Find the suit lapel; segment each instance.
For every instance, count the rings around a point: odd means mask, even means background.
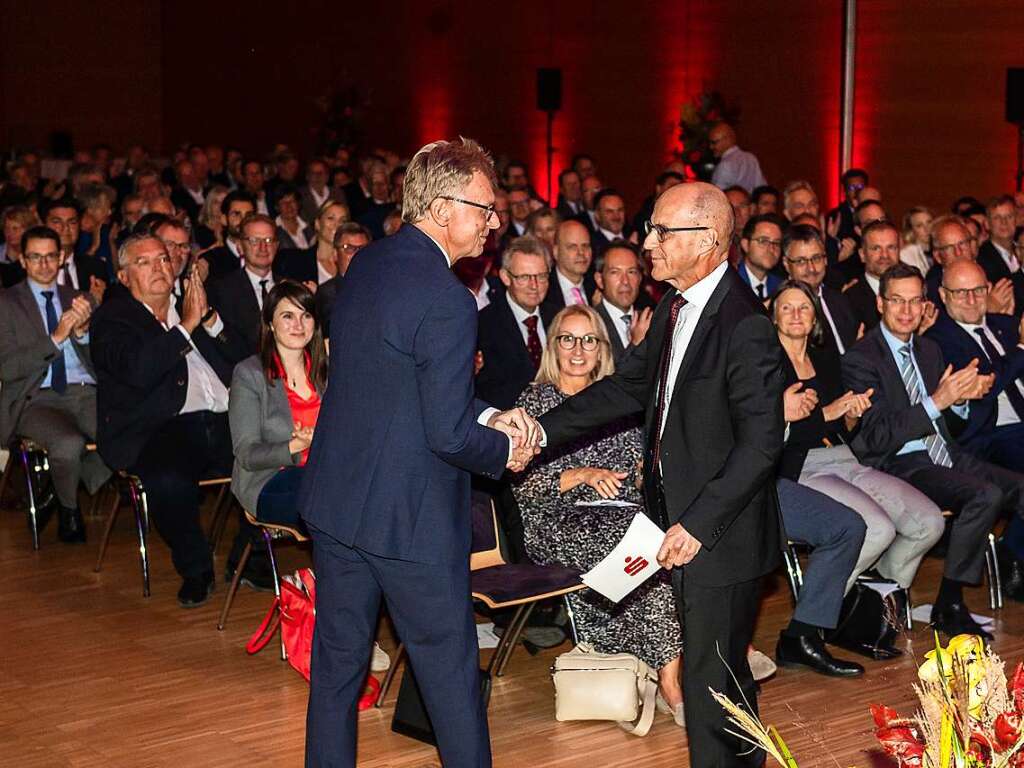
[[[36,336],[42,336],[47,334],[47,329],[38,305],[26,279],[16,286],[18,303],[25,315],[28,326]]]
[[[704,343],[710,330],[714,326],[720,306],[724,298],[732,288],[733,281],[739,276],[727,269],[721,280],[713,292],[708,302],[702,310],[695,329],[684,354],[675,382],[676,389],[684,381],[688,372]],[[749,287],[739,283],[739,287],[749,291]]]
[[[596,308],[597,313],[601,316],[605,323],[613,353],[613,357],[617,358],[624,352],[624,348],[618,332],[616,324],[608,310],[605,302],[601,301]]]

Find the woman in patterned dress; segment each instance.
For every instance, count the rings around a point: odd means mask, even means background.
[[[639,487],[643,442],[637,419],[612,424],[579,440],[543,454],[513,480],[513,491],[523,519],[526,551],[537,564],[557,564],[585,571],[599,563],[622,538],[635,515],[644,509]],[[659,672],[659,709],[673,714],[682,726],[682,693],[680,682],[681,629],[667,571],[661,570],[616,605],[591,589],[569,595],[581,639],[603,653],[630,652]],[[536,418],[615,369],[605,325],[595,311],[581,304],[563,308],[550,325],[537,378],[521,395],[517,404]],[[612,498],[635,506],[577,506],[577,502],[590,502]]]

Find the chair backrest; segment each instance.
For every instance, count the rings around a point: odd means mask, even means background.
[[[470,567],[471,571],[494,566],[506,564],[500,550],[497,515],[493,497],[486,494],[474,491],[472,495],[471,506],[472,541],[471,546]]]

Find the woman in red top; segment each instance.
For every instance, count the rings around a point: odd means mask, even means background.
[[[316,317],[314,296],[304,285],[284,279],[268,293],[262,313],[259,353],[236,366],[230,391],[229,414],[235,459],[231,488],[243,506],[261,521],[296,526],[300,524],[295,502],[326,383],[327,359],[324,343]]]

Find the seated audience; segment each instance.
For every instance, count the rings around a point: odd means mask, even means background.
[[[830,227],[833,231],[832,236],[840,240],[855,237],[855,221],[854,212],[861,198],[861,192],[869,182],[868,172],[858,168],[850,168],[843,173],[840,179],[840,187],[844,198],[840,205],[828,212],[826,219]]]
[[[278,212],[275,222],[277,226],[277,235],[282,248],[304,250],[310,247],[314,239],[314,232],[311,226],[299,216],[300,208],[299,191],[291,185],[283,185],[276,188],[275,207]]]
[[[537,374],[547,337],[545,329],[549,323],[542,318],[540,307],[548,290],[559,290],[554,286],[549,286],[551,263],[544,245],[530,236],[513,239],[502,256],[500,278],[506,289],[505,294],[480,311],[478,317],[478,347],[484,360],[476,378],[476,393],[479,398],[502,410],[513,407],[516,399]],[[563,222],[563,228],[571,222]]]
[[[6,288],[14,285],[24,279],[25,272],[21,265],[21,240],[24,232],[40,223],[33,209],[26,206],[13,205],[3,209],[0,213],[0,228],[2,228],[4,242],[0,246],[0,287]]]
[[[788,220],[792,222],[795,218],[805,213],[809,214],[817,219],[819,215],[819,205],[817,196],[809,182],[800,180],[788,183],[783,192],[783,213]]]
[[[131,235],[118,251],[119,279],[129,290],[117,293],[96,312],[91,331],[91,345],[97,377],[98,451],[109,466],[139,476],[146,491],[149,514],[156,529],[171,549],[172,561],[183,582],[177,598],[182,607],[191,608],[206,602],[215,583],[211,551],[200,523],[200,480],[229,474],[233,463],[228,417],[228,388],[234,363],[227,354],[228,332],[216,312],[209,309],[203,285],[195,272],[189,275],[180,315],[171,299],[171,260],[162,241],[148,234]],[[242,582],[261,588],[272,587],[265,552],[248,562]],[[254,530],[243,521],[228,559],[229,577]]]
[[[317,218],[323,207],[329,200],[344,203],[345,201],[343,193],[328,186],[329,176],[329,167],[322,159],[313,159],[306,166],[306,183],[299,188],[301,218],[308,222],[312,222]]]
[[[327,356],[316,318],[313,294],[305,286],[285,279],[271,290],[263,307],[260,334],[260,352],[235,366],[230,389],[229,416],[235,461],[232,477],[232,490],[244,508],[261,521],[295,527],[301,526],[296,499],[326,382]]]
[[[596,231],[598,225],[596,219],[595,202],[596,196],[605,188],[599,177],[595,174],[584,176],[581,185],[583,198],[584,208],[582,213],[577,215],[576,219],[586,227],[592,236]]]
[[[184,212],[193,227],[198,223],[198,215],[205,201],[205,193],[202,181],[197,175],[195,167],[189,159],[182,159],[174,164],[174,172],[176,184],[170,195],[171,201],[177,209]]]
[[[842,290],[851,307],[857,320],[866,330],[870,330],[878,325],[880,316],[877,299],[881,275],[889,268],[900,261],[900,246],[899,233],[895,225],[883,220],[870,223],[863,231],[858,252],[864,267],[864,274]]]
[[[1024,477],[975,458],[958,444],[955,435],[961,434],[970,402],[982,398],[993,383],[993,378],[979,375],[976,361],[956,371],[947,367],[940,349],[932,340],[917,335],[926,302],[923,278],[915,268],[899,263],[882,275],[879,296],[881,323],[844,356],[842,363],[844,387],[857,393],[873,390],[872,405],[862,416],[860,428],[850,444],[856,456],[863,463],[899,477],[930,497],[939,507],[954,514],[942,583],[934,602],[931,619],[936,629],[949,635],[972,634],[991,637],[971,616],[963,598],[963,585],[980,582],[987,537],[1004,507],[1019,515],[1024,514]]]
[[[24,232],[20,246],[21,262],[27,278],[0,295],[0,444],[6,445],[15,436],[27,437],[47,451],[59,515],[58,537],[65,542],[85,542],[85,527],[78,503],[78,486],[83,480],[89,493],[95,493],[111,474],[95,452],[87,452],[84,445],[95,440],[97,431],[95,374],[90,354],[90,324],[93,306],[88,295],[56,282],[63,258],[60,237],[49,227],[35,226]],[[36,524],[42,530],[54,508],[44,507]]]
[[[1004,279],[1012,282],[1015,305],[1013,314],[1019,319],[1024,311],[1024,273],[1021,268],[1021,261],[1015,252],[1014,239],[1016,224],[1016,213],[1014,199],[1009,195],[1003,195],[993,199],[986,207],[986,213],[989,232],[989,237],[979,248],[977,260],[984,270],[989,282],[995,285]]]
[[[368,229],[362,225],[355,222],[344,221],[334,228],[332,241],[335,255],[336,275],[320,285],[316,292],[316,304],[319,321],[326,339],[330,339],[330,313],[335,298],[344,280],[344,276],[356,254],[371,242],[372,238]],[[328,231],[325,225],[324,232]]]
[[[776,271],[782,252],[784,222],[773,214],[759,214],[749,217],[741,231],[739,244],[742,257],[736,267],[740,276],[751,288],[763,302],[772,296],[782,281]]]
[[[643,280],[643,270],[636,247],[627,242],[618,242],[609,246],[596,260],[595,278],[601,297],[594,308],[604,323],[609,337],[613,359],[617,364],[630,349],[640,343],[646,335],[653,315],[653,304],[640,290]]]
[[[790,278],[807,284],[813,292],[821,310],[825,347],[840,355],[844,354],[856,340],[861,329],[851,306],[841,292],[824,284],[827,260],[823,241],[819,232],[809,225],[794,224],[786,230],[783,240],[783,263]],[[799,188],[794,194],[805,190]]]
[[[556,210],[563,220],[574,218],[583,211],[581,177],[570,167],[562,170],[558,176],[558,198]]]
[[[900,260],[908,265],[916,267],[923,275],[927,275],[932,263],[929,251],[929,234],[933,218],[929,209],[924,206],[915,206],[908,210],[902,220],[902,240],[904,244],[900,252]]]
[[[849,589],[858,575],[872,566],[884,578],[897,582],[902,589],[909,589],[924,554],[938,541],[945,529],[940,509],[924,494],[895,477],[859,463],[847,445],[863,414],[872,407],[873,389],[843,391],[839,356],[819,345],[824,332],[816,311],[817,303],[808,285],[795,281],[785,281],[773,298],[769,308],[787,357],[786,386],[813,392],[816,402],[808,415],[792,422],[779,468],[779,475],[812,488],[855,510],[868,526],[862,551],[845,588]]]
[[[761,185],[753,189],[751,193],[751,215],[764,215],[768,214],[779,215],[779,204],[781,197],[779,190],[772,186],[768,185]]]
[[[210,278],[217,279],[240,269],[243,263],[241,224],[246,217],[256,212],[256,200],[246,192],[234,189],[225,196],[220,206],[220,218],[222,229],[223,243],[202,252],[202,256],[210,263]]]
[[[240,227],[244,267],[210,282],[210,305],[216,309],[225,324],[232,329],[244,341],[235,363],[257,352],[260,327],[260,315],[266,297],[278,279],[274,271],[274,264],[278,246],[277,233],[274,221],[268,216],[254,213],[247,216]]]
[[[586,571],[598,563],[619,542],[643,501],[639,468],[644,452],[642,433],[635,422],[625,421],[538,457],[524,472],[513,480],[513,491],[523,519],[527,554],[537,564],[554,564]],[[603,653],[629,652],[640,658],[659,673],[659,706],[675,714],[676,722],[683,726],[680,676],[681,628],[676,614],[667,572],[660,571],[616,605],[590,589],[569,596],[580,637]],[[591,308],[573,305],[560,311],[551,323],[536,381],[521,394],[516,404],[536,418],[615,369],[603,323]],[[576,503],[615,499],[637,505],[633,507],[579,507]]]
[[[116,191],[111,187],[104,184],[86,184],[78,193],[77,200],[82,210],[80,237],[76,245],[76,255],[93,257],[100,260],[105,268],[105,279],[112,275],[114,258],[112,239],[112,216],[116,200]]]
[[[597,287],[592,270],[594,252],[591,243],[591,236],[585,227],[576,220],[564,221],[558,226],[554,252],[554,264],[548,281],[549,289],[540,308],[545,322],[553,320],[554,315],[564,307],[575,304],[589,305]]]
[[[229,191],[227,187],[219,184],[210,188],[206,194],[204,201],[197,218],[197,224],[194,230],[194,241],[201,251],[215,247],[224,245],[225,237],[225,224],[220,213],[222,204]]]
[[[625,203],[621,194],[610,188],[604,188],[594,198],[594,221],[595,227],[592,238],[592,243],[594,251],[599,253],[611,243],[628,239],[630,233],[625,229],[626,221]]]
[[[986,313],[986,297],[988,290],[985,273],[979,264],[967,260],[954,263],[944,269],[943,282],[940,291],[946,309],[926,336],[938,344],[947,363],[961,369],[977,359],[981,375],[995,374],[994,385],[984,397],[971,403],[966,426],[958,441],[969,452],[978,458],[1018,473],[1024,473],[1024,349],[1024,328],[1007,315]],[[1024,522],[1014,516],[1010,520],[1001,543],[1003,547],[999,563],[1006,573],[1002,586],[1005,592],[1018,601],[1024,600]]]
[[[57,284],[69,286],[74,290],[89,293],[97,304],[101,302],[107,285],[107,269],[99,259],[83,254],[76,254],[76,248],[80,234],[80,210],[77,202],[69,197],[57,200],[47,200],[39,204],[39,215],[44,225],[55,231],[59,235],[61,243],[62,262],[57,275]]]
[[[317,213],[313,226],[315,242],[303,249],[281,248],[275,260],[276,268],[282,278],[287,278],[311,285],[319,286],[327,282],[337,274],[337,262],[334,243],[334,235],[339,225],[349,221],[349,213],[346,205],[330,199]]]
[[[561,222],[559,215],[553,210],[549,208],[540,208],[530,213],[527,219],[526,233],[536,238],[546,245],[552,254],[554,251],[558,228]]]

